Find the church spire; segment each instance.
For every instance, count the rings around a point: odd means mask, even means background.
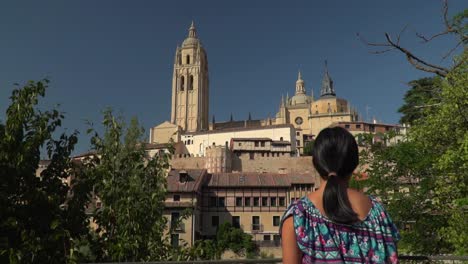
[[[191,27],[190,25],[188,37],[191,38],[197,38],[196,29],[193,21],[192,19]]]
[[[322,81],[321,92],[321,97],[326,96],[336,96],[333,85],[333,81],[330,76],[328,70],[327,62],[325,59],[325,73]]]
[[[296,96],[298,94],[305,94],[304,80],[303,82],[301,74],[300,69],[298,73],[298,78],[296,82],[296,94],[295,92]]]

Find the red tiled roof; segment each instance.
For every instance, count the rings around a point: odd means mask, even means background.
[[[210,175],[207,186],[210,187],[288,187],[292,184],[314,184],[314,175],[308,174],[296,174],[292,173],[290,174],[268,173],[215,173]]]
[[[199,192],[206,176],[206,170],[202,169],[193,169],[191,170],[184,170],[188,175],[189,180],[185,182],[181,183],[179,180],[179,172],[183,170],[171,170],[168,175],[167,180],[167,184],[168,192]]]
[[[272,139],[270,138],[232,138],[233,141],[272,141]]]

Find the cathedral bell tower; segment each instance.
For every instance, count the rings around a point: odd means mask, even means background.
[[[172,96],[171,123],[175,124],[181,127],[183,132],[194,132],[208,130],[209,102],[209,84],[207,55],[199,39],[193,22],[192,21],[187,38],[183,42],[181,47],[177,47],[175,56],[172,87]]]

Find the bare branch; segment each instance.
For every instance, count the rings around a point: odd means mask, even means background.
[[[441,32],[434,35],[428,38],[421,34],[417,32],[416,31],[416,36],[417,36],[422,39],[421,43],[425,43],[429,42],[435,38],[439,37],[440,36],[446,35],[450,33],[452,33],[452,31],[447,31],[449,30],[442,32]]]
[[[431,68],[425,67],[418,63],[411,57],[407,55],[407,59],[410,63],[411,64],[417,69],[428,72],[434,73],[442,77],[446,77],[448,73],[448,72],[443,71]]]
[[[365,44],[369,46],[384,47],[391,47],[391,45],[387,43],[377,43],[369,42],[362,36],[358,33],[356,33],[357,37]]]
[[[399,46],[400,40],[400,38],[404,31],[407,29],[408,25],[407,23],[402,29],[398,35],[397,38],[397,42],[396,42]]]
[[[409,51],[406,49],[393,42],[390,37],[388,33],[385,33],[385,36],[389,44],[399,50],[406,55],[409,62],[418,69],[430,72],[435,73],[443,77],[445,77],[449,71],[449,70],[443,67],[428,63],[417,57]]]
[[[374,54],[382,54],[396,49],[395,47],[391,47],[391,48],[383,50],[377,51],[369,51],[369,53]]]
[[[462,40],[458,42],[456,46],[451,49],[447,54],[443,56],[442,60],[444,60],[449,56],[450,56],[452,52],[456,50],[463,42],[463,40]]]

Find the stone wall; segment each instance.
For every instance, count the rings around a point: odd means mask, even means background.
[[[177,157],[173,157],[170,161],[170,165],[175,169],[203,169],[207,167],[205,167],[206,159],[203,157],[183,157],[179,158]]]
[[[292,157],[287,157],[283,156],[277,157],[260,157],[253,160],[246,158],[233,155],[232,160],[232,172],[259,172],[282,173],[307,173],[315,171],[312,164],[312,159],[310,156]],[[172,167],[176,169],[202,169],[206,168],[206,157],[186,157],[179,158],[174,157],[170,162]]]
[[[236,157],[233,158],[232,169],[233,171],[246,172],[260,172],[283,173],[304,173],[313,172],[314,170],[312,163],[312,159],[310,156],[294,157],[289,157],[281,156],[279,157],[260,157],[253,160],[246,158],[240,157],[242,158]]]

